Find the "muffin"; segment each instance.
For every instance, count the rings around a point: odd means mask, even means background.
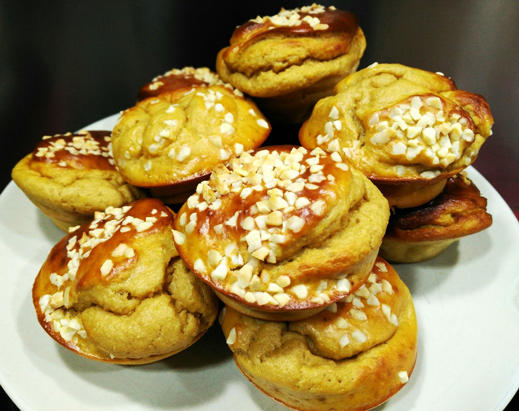
[[[144,192],[127,183],[116,169],[111,150],[111,132],[98,130],[50,136],[45,136],[32,152],[19,161],[12,171],[12,179],[31,201],[61,229],[68,232],[69,228],[87,223],[93,219],[96,211],[104,211],[108,206],[121,207],[146,196]]]
[[[180,209],[174,223],[176,245],[181,257],[192,271],[211,286],[226,304],[245,314],[260,318],[279,320],[292,320],[311,316],[358,288],[369,274],[379,249],[389,219],[389,208],[386,200],[375,186],[359,172],[348,167],[337,158],[317,149],[311,152],[301,147],[287,146],[274,146],[243,154],[226,165],[215,168],[209,180],[199,184],[196,191]]]
[[[156,97],[143,100],[122,113],[112,133],[114,159],[121,174],[128,182],[136,186],[149,189],[152,196],[156,197],[168,204],[181,204],[193,193],[198,183],[207,178],[214,167],[243,152],[260,146],[270,134],[271,128],[269,123],[251,100],[244,98],[240,91],[221,85],[193,88],[187,93],[163,93]]]
[[[192,67],[185,67],[181,69],[173,69],[162,75],[156,77],[150,82],[142,86],[138,92],[138,101],[153,97],[163,93],[168,93],[175,92],[184,93],[190,90],[194,87],[200,87],[218,84],[225,84],[216,73],[205,67],[196,68]]]
[[[309,119],[300,128],[299,138],[302,145],[310,149],[320,147],[327,151],[340,153],[346,161],[355,166],[374,182],[386,197],[392,207],[404,208],[418,206],[429,201],[441,192],[448,178],[460,172],[474,162],[482,145],[491,134],[493,120],[488,104],[482,96],[458,89],[452,80],[442,75],[396,64],[375,64],[351,75],[336,85],[335,95],[318,101]]]
[[[291,322],[278,322],[256,319],[239,313],[226,306],[220,316],[221,326],[238,368],[257,388],[275,400],[290,408],[305,411],[357,411],[370,409],[384,402],[396,393],[406,384],[414,369],[417,353],[417,321],[410,292],[394,270],[388,263],[379,258],[365,284],[354,293],[313,317],[303,320]]]
[[[351,13],[331,7],[314,5],[288,10],[282,9],[277,15],[260,17],[251,20],[236,28],[230,39],[230,45],[222,49],[217,56],[216,69],[222,79],[254,98],[260,108],[273,123],[300,124],[306,118],[313,106],[319,99],[332,94],[334,85],[340,80],[355,71],[366,47],[366,40],[355,16]]]
[[[444,189],[441,194],[429,202],[419,207],[406,209],[395,209],[389,220],[389,224],[380,249],[380,255],[389,261],[401,263],[408,263],[424,261],[432,258],[442,253],[450,245],[461,238],[481,231],[489,227],[492,223],[492,216],[486,212],[487,202],[473,182],[466,177],[465,172],[448,179]]]
[[[192,274],[179,257],[173,242],[171,227],[174,215],[158,199],[143,199],[122,208],[110,208],[96,214],[95,221],[73,230],[54,246],[42,267],[33,285],[32,297],[38,320],[43,329],[56,341],[73,352],[90,359],[117,364],[140,364],[154,362],[179,352],[197,341],[214,322],[218,308],[218,300],[210,288]]]

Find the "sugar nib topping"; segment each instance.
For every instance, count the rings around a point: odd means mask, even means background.
[[[370,140],[373,145],[378,146],[389,144],[392,156],[403,159],[410,163],[417,162],[431,167],[444,168],[463,158],[466,164],[471,163],[471,158],[464,158],[463,155],[465,147],[473,142],[475,137],[471,121],[456,110],[446,113],[446,106],[440,97],[431,95],[429,96],[416,96],[394,107],[386,113],[374,113],[369,120],[368,127],[372,134]],[[440,172],[433,170],[425,173],[422,177],[427,178],[436,176]]]
[[[60,152],[66,152],[74,156],[85,156],[89,155],[96,156],[100,156],[106,158],[111,165],[115,164],[113,159],[111,137],[108,135],[103,136],[102,139],[96,139],[87,131],[83,131],[77,134],[68,133],[63,135],[45,136],[41,139],[45,142],[38,146],[34,155],[37,158],[53,159],[58,157]],[[64,161],[60,161],[59,165],[64,167],[68,164]]]
[[[71,228],[65,248],[66,258],[63,272],[59,273],[54,272],[49,275],[49,281],[57,290],[52,294],[46,294],[39,298],[39,306],[46,322],[51,324],[54,331],[59,333],[65,341],[71,341],[76,335],[86,339],[86,333],[83,328],[79,314],[74,310],[71,295],[79,268],[83,261],[89,257],[94,249],[109,240],[118,233],[138,234],[150,230],[162,219],[172,217],[165,212],[155,209],[151,210],[150,215],[142,219],[131,215],[132,206],[125,206],[121,208],[109,207],[103,212],[96,212],[94,220],[87,226],[83,228],[77,227]],[[101,263],[99,271],[102,278],[106,278],[112,274],[116,261],[133,259],[135,255],[135,250],[123,242],[119,242],[108,257]]]
[[[465,149],[475,141],[474,125],[469,116],[464,115],[463,110],[450,106],[438,96],[430,95],[414,96],[399,104],[384,110],[373,113],[367,121],[366,128],[369,143],[374,147],[389,151],[389,155],[401,164],[395,166],[396,174],[402,177],[406,172],[406,168],[402,164],[420,166],[425,169],[419,173],[422,178],[431,179],[440,174],[442,170],[459,161],[465,166],[469,165],[477,154],[474,150],[467,154]],[[356,152],[361,149],[358,141],[353,141],[350,147],[341,147],[339,136],[343,127],[340,110],[334,105],[330,110],[327,121],[324,125],[322,133],[317,135],[316,140],[317,144],[338,157],[340,150],[346,158],[352,159],[359,156]]]
[[[284,258],[283,251],[298,238],[299,233],[308,225],[324,217],[331,206],[326,196],[318,195],[320,188],[333,186],[337,173],[350,173],[348,167],[338,158],[334,159],[319,148],[309,152],[302,147],[289,150],[261,150],[253,154],[247,152],[229,162],[227,166],[221,166],[215,169],[209,180],[198,185],[196,194],[191,196],[177,217],[179,231],[174,232],[175,242],[182,247],[188,247],[190,234],[200,232],[202,226],[207,228],[207,236],[217,238],[221,249],[209,249],[206,255],[197,255],[192,267],[196,272],[209,277],[228,291],[250,303],[284,306],[292,299],[303,300],[309,299],[322,304],[329,300],[327,293],[334,287],[342,291],[350,289],[346,278],[323,283],[311,288],[308,284],[296,284],[288,274],[272,277],[268,267]],[[328,196],[335,196],[333,190],[328,190]],[[241,207],[234,207],[238,201]]]
[[[325,7],[314,3],[310,6],[306,6],[289,10],[282,9],[278,14],[271,16],[256,17],[250,21],[260,24],[269,23],[281,27],[295,27],[305,23],[309,24],[314,30],[325,30],[329,28],[328,24],[323,24],[318,16],[326,11]],[[329,10],[335,10],[335,7],[331,6],[330,5]]]

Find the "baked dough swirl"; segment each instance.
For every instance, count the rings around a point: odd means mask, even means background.
[[[442,253],[453,243],[461,238],[484,230],[492,224],[492,217],[487,211],[487,201],[476,186],[463,172],[448,179],[442,193],[424,205],[415,208],[397,209],[391,214],[387,230],[380,249],[380,255],[389,261],[403,263],[408,263],[424,261],[432,258]]]

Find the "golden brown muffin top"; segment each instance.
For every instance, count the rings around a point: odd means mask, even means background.
[[[333,6],[327,7],[315,4],[289,10],[282,8],[278,14],[271,16],[259,16],[253,19],[236,28],[231,38],[230,42],[231,46],[238,42],[249,40],[253,37],[259,37],[267,33],[276,34],[280,33],[298,35],[308,35],[318,31],[339,32],[344,32],[353,37],[358,29],[358,24],[357,19],[352,13],[337,9]]]
[[[162,75],[156,77],[150,82],[140,88],[138,94],[138,101],[148,98],[156,96],[165,92],[171,92],[177,90],[183,90],[184,93],[194,87],[214,85],[217,84],[224,85],[218,74],[206,67],[195,68],[193,67],[185,67],[181,69],[172,69]]]
[[[32,153],[31,162],[31,167],[40,170],[48,165],[52,165],[64,168],[80,170],[88,169],[107,170],[115,170],[115,165],[112,154],[111,145],[111,131],[106,131],[97,130],[93,131],[84,131],[77,133],[58,134],[51,136],[44,136],[40,142],[36,145]]]
[[[99,285],[117,298],[112,301],[108,300],[100,305],[111,304],[111,310],[123,314],[134,309],[142,297],[149,293],[148,287],[152,283],[151,289],[156,292],[162,281],[155,273],[146,284],[130,276],[127,268],[135,263],[140,257],[132,245],[141,237],[147,237],[169,227],[173,220],[172,213],[157,199],[144,199],[133,204],[119,208],[110,207],[103,212],[97,212],[92,222],[80,227],[76,227],[55,246],[50,253],[41,272],[49,276],[38,282],[33,294],[38,300],[43,313],[61,308],[67,309],[79,306],[88,306],[99,297],[89,295]],[[121,284],[127,281],[125,293],[118,296]],[[179,254],[171,247],[168,260]],[[115,289],[109,290],[110,283],[114,285]],[[128,294],[135,298],[127,299]],[[151,266],[148,270],[154,271]]]
[[[431,241],[458,238],[484,230],[492,224],[492,216],[486,212],[487,199],[482,197],[479,190],[475,185],[463,172],[462,173],[448,179],[445,187],[441,194],[432,200],[420,207],[405,209],[395,209],[390,218],[386,237],[414,242]]]
[[[39,322],[51,337],[64,346],[82,355],[102,361],[119,362],[145,361],[149,357],[167,355],[187,344],[183,341],[177,346],[180,335],[178,321],[192,322],[193,318],[176,319],[178,311],[187,309],[172,301],[171,280],[177,276],[170,263],[176,259],[180,261],[173,242],[171,227],[174,214],[157,199],[143,199],[122,208],[109,207],[105,212],[97,212],[92,223],[73,229],[51,250],[36,279],[33,288],[33,300]],[[193,312],[198,311],[205,317],[215,316],[216,305],[209,296],[209,288],[193,276],[184,268],[179,274],[190,286],[193,295],[188,295],[194,307]],[[186,333],[196,339],[198,324],[205,322],[201,319],[185,326]],[[151,322],[144,320],[151,315],[155,320]],[[213,313],[209,307],[212,303]]]
[[[252,101],[244,98],[241,92],[219,85],[193,88],[185,94],[165,93],[153,98],[146,99],[122,113],[112,133],[114,158],[121,174],[129,183],[142,187],[151,187],[166,186],[190,180],[209,174],[214,167],[245,151],[260,146],[270,133],[270,125]]]
[[[490,135],[493,119],[486,101],[482,96],[457,89],[453,81],[442,75],[395,64],[375,64],[349,76],[336,85],[336,95],[320,100],[310,117],[300,130],[299,137],[302,145],[309,148],[320,147],[331,152],[338,152],[374,181],[386,183],[411,182],[434,183],[457,173],[465,168],[475,160],[481,146]]]
[[[349,252],[339,252],[326,242],[341,235],[354,218],[354,211],[365,202],[375,203],[379,216],[364,217],[373,224],[372,230],[383,235],[387,222],[388,204],[379,192],[379,198],[371,198],[372,192],[364,185],[370,181],[343,163],[339,155],[328,155],[319,148],[311,152],[301,147],[285,146],[274,146],[241,155],[226,165],[215,168],[209,180],[198,185],[196,194],[192,195],[180,210],[174,223],[177,248],[188,266],[198,275],[216,289],[247,304],[266,307],[301,308],[324,304],[332,298],[339,299],[350,291],[351,285],[347,277],[350,268],[371,253],[379,240],[359,229],[356,248],[348,244]],[[349,244],[350,238],[340,242]],[[319,255],[321,247],[326,250]]]

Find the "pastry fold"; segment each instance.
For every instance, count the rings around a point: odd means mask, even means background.
[[[473,182],[466,177],[465,172],[448,179],[444,189],[441,194],[422,206],[405,209],[396,209],[391,215],[388,226],[380,251],[382,257],[392,262],[407,263],[424,261],[432,258],[440,254],[450,245],[461,238],[481,231],[489,227],[492,223],[492,216],[486,211],[487,203],[486,198],[482,197],[479,190]]]

